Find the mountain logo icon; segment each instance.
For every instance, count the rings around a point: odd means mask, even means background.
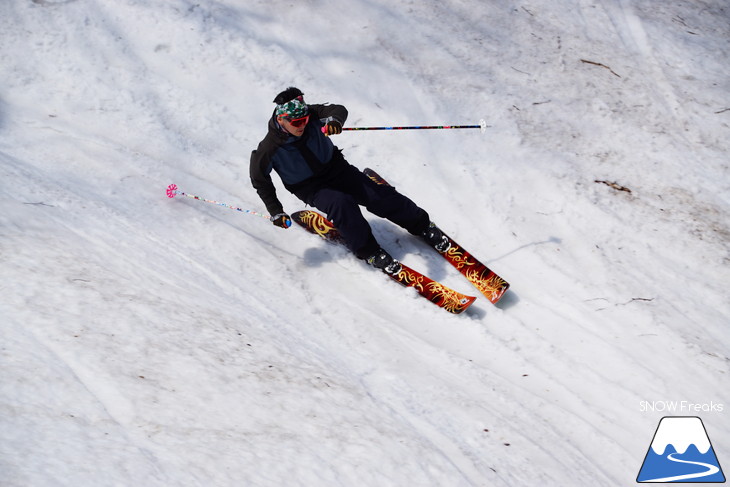
[[[668,416],[661,419],[637,477],[637,483],[654,483],[675,482],[698,483],[724,483],[726,480],[703,423],[699,417],[672,417]]]

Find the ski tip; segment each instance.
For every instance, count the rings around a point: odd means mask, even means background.
[[[175,184],[169,184],[166,190],[166,194],[168,198],[174,198],[177,193],[178,186]]]
[[[488,126],[485,119],[480,119],[480,122],[479,122],[481,133],[485,133]]]
[[[468,296],[464,295],[460,300],[460,306],[452,308],[450,311],[455,314],[460,314],[466,310],[475,302],[477,298],[472,296]]]
[[[503,297],[506,293],[509,288],[509,283],[503,280],[502,281],[501,286],[492,290],[491,292],[484,294],[491,303],[496,305]]]

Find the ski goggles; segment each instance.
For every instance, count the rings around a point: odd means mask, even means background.
[[[310,117],[309,115],[306,115],[302,117],[289,120],[289,122],[293,127],[298,128],[305,126],[308,122]]]

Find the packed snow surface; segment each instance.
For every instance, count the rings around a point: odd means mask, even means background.
[[[730,172],[730,7],[725,0],[528,0],[368,1],[6,0],[0,3],[0,485],[7,486],[631,486],[662,416],[701,416],[721,464],[730,464]],[[512,287],[498,307],[481,298],[462,316],[446,313],[335,247],[297,228],[279,230],[265,219],[189,198],[166,198],[168,183],[201,197],[264,213],[247,175],[250,154],[264,135],[276,93],[293,84],[305,92],[307,102],[344,104],[350,111],[346,126],[475,124],[487,120],[486,134],[476,130],[350,131],[333,138],[353,165],[373,168],[426,209],[447,233],[510,282]],[[369,215],[377,238],[396,258],[463,293],[477,291],[437,254],[395,225]],[[274,178],[287,212],[304,209]],[[670,401],[694,406],[668,412]]]

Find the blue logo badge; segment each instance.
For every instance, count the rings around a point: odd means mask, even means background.
[[[637,483],[660,483],[667,482],[700,483],[722,483],[726,480],[702,421],[699,417],[667,417],[661,418],[637,478]]]

